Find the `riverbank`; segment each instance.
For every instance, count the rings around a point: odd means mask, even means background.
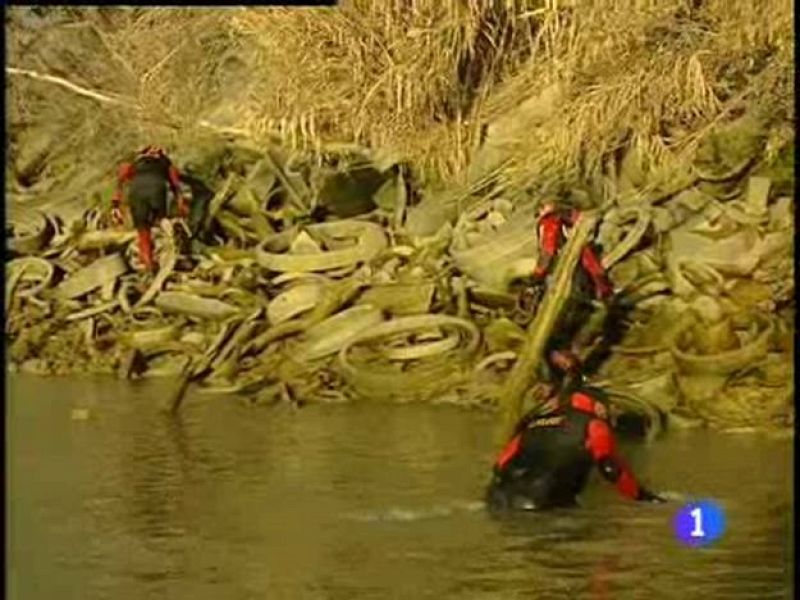
[[[61,23],[27,26],[11,22],[10,126],[12,159],[7,165],[10,259],[6,266],[6,343],[10,369],[43,374],[116,373],[123,378],[173,376],[190,369],[198,385],[270,402],[340,401],[364,396],[493,405],[520,350],[526,318],[516,311],[512,280],[529,272],[536,257],[535,208],[555,195],[599,216],[598,238],[615,287],[635,305],[625,331],[594,379],[615,390],[617,405],[659,421],[658,414],[695,419],[716,427],[785,426],[793,422],[793,132],[790,4],[775,1],[753,24],[749,5],[711,2],[698,9],[667,5],[633,11],[621,1],[586,19],[566,5],[524,15],[499,9],[466,15],[434,3],[407,14],[356,3],[339,13],[291,11],[78,11]],[[162,268],[154,280],[141,277],[131,232],[108,229],[106,210],[114,164],[136,146],[165,139],[181,170],[191,169],[214,193],[200,224],[201,238],[187,244],[181,229],[155,235]],[[509,62],[478,62],[493,52],[468,41],[501,34],[490,23],[506,23]],[[294,41],[278,49],[250,44],[276,27]],[[181,30],[185,46],[163,48],[156,32]],[[624,15],[631,28],[616,38],[603,28]],[[462,81],[449,80],[459,64],[479,70]],[[273,86],[249,74],[270,63]],[[394,68],[382,79],[385,47],[394,55]],[[417,60],[437,55],[432,78]],[[414,36],[422,36],[424,52],[407,53]],[[335,109],[325,104],[324,86],[334,91]],[[305,51],[319,62],[295,67]],[[248,98],[274,102],[259,112]],[[361,69],[341,71],[345,55]],[[115,69],[98,59],[110,48]],[[343,52],[318,52],[327,40]],[[312,104],[298,105],[300,88]]]
[[[480,197],[452,224],[444,221],[432,235],[414,235],[414,219],[425,212],[425,204],[411,205],[402,167],[374,170],[381,178],[370,194],[361,187],[364,214],[316,221],[290,204],[294,192],[302,203],[312,197],[311,180],[326,182],[312,204],[336,211],[344,206],[330,184],[352,176],[340,164],[333,175],[322,170],[290,182],[274,148],[262,155],[252,150],[242,175],[230,174],[218,188],[205,217],[206,243],[188,241],[182,228],[169,226],[155,234],[160,269],[154,277],[141,274],[131,231],[110,229],[102,206],[70,225],[44,215],[30,233],[10,238],[18,257],[6,264],[7,348],[10,368],[38,374],[116,373],[122,378],[176,376],[191,368],[197,382],[209,390],[249,395],[259,402],[288,401],[301,403],[382,397],[403,401],[426,401],[446,395],[452,402],[497,404],[501,386],[522,344],[529,315],[521,314],[510,285],[533,268],[536,256],[535,209]],[[708,181],[703,179],[656,202],[605,210],[598,236],[606,250],[603,260],[620,294],[634,306],[627,331],[594,378],[615,391],[618,405],[651,418],[672,413],[722,426],[789,425],[792,403],[792,333],[790,285],[792,222],[790,199],[771,195],[771,180],[745,169],[725,179],[726,195],[742,194],[723,203],[707,191]]]

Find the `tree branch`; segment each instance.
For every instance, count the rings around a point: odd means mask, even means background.
[[[523,347],[504,385],[501,398],[503,422],[503,444],[521,415],[524,395],[536,373],[545,345],[557,323],[563,307],[571,292],[573,276],[579,260],[581,251],[589,239],[598,219],[597,214],[586,212],[574,228],[570,237],[561,251],[557,260],[555,271],[534,318],[529,327]]]
[[[11,67],[6,67],[6,73],[12,75],[22,75],[37,80],[55,84],[66,88],[79,95],[90,98],[103,103],[125,106],[137,109],[140,107],[134,102],[127,99],[117,98],[106,94],[91,90],[75,84],[63,78],[40,73],[30,70]]]

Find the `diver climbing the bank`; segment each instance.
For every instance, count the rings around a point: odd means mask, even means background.
[[[570,347],[572,353],[581,356],[595,343],[611,312],[616,316],[620,308],[617,303],[625,300],[618,297],[601,262],[599,245],[590,241],[581,250],[579,266],[576,270],[571,292],[563,311],[561,320],[554,341],[557,347]],[[530,315],[535,311],[557,258],[572,228],[581,217],[581,212],[567,205],[549,201],[542,205],[538,214],[538,254],[536,266],[525,282],[518,301],[519,314]]]
[[[540,207],[537,219],[538,253],[536,266],[528,278],[529,285],[523,292],[520,302],[524,308],[533,309],[540,296],[557,257],[571,229],[581,217],[581,211],[549,200]],[[594,242],[588,242],[581,251],[580,266],[577,272],[578,283],[589,296],[606,304],[613,295],[614,290],[600,259],[600,250]]]
[[[167,188],[171,190],[178,214],[182,218],[189,216],[189,206],[180,189],[181,175],[162,147],[149,145],[140,150],[132,163],[124,163],[119,167],[116,190],[112,198],[112,219],[117,226],[123,223],[121,207],[124,185],[128,184],[128,204],[135,229],[137,230],[139,254],[145,270],[154,271],[158,267],[153,255],[153,246],[151,228],[168,215]]]
[[[540,209],[537,221],[539,245],[539,252],[536,266],[532,275],[535,282],[543,282],[550,273],[554,260],[564,244],[570,228],[576,224],[581,214],[577,209],[557,205],[553,202],[545,202]],[[593,293],[597,300],[606,301],[613,295],[613,287],[607,277],[599,256],[599,251],[593,242],[588,242],[582,250],[580,260],[581,272],[590,279]]]
[[[510,439],[494,463],[493,474],[486,493],[486,503],[491,510],[542,510],[576,505],[576,498],[585,488],[591,469],[595,465],[606,480],[615,484],[620,494],[632,500],[651,502],[666,502],[664,498],[642,486],[626,463],[618,454],[609,414],[607,397],[601,389],[584,384],[578,360],[568,351],[552,350],[547,353],[546,369],[548,399],[544,408],[529,412],[518,422]]]

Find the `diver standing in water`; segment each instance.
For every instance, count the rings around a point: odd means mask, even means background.
[[[158,267],[153,256],[153,249],[151,228],[168,214],[167,197],[167,187],[171,190],[177,206],[179,216],[186,217],[189,213],[188,205],[180,190],[180,173],[173,165],[163,148],[156,146],[147,146],[139,151],[133,163],[124,163],[119,167],[117,186],[112,199],[112,219],[117,224],[123,224],[121,205],[124,184],[129,184],[128,202],[134,226],[137,230],[139,255],[146,270],[153,271]]]
[[[542,510],[576,505],[576,498],[585,487],[592,466],[596,465],[604,478],[615,485],[622,495],[635,501],[666,502],[664,498],[651,492],[641,485],[625,462],[616,453],[614,437],[609,419],[606,396],[600,389],[584,385],[581,380],[579,361],[568,351],[553,350],[548,353],[547,362],[552,380],[560,384],[560,391],[554,396],[555,386],[550,386],[551,397],[544,410],[526,414],[516,426],[511,438],[496,460],[486,496],[488,507],[492,510]]]

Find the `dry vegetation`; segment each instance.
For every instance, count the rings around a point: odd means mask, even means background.
[[[36,31],[20,28],[21,9],[9,9],[8,66],[60,77],[109,99],[101,101],[80,96],[65,87],[19,74],[7,75],[12,152],[27,157],[44,133],[52,155],[44,166],[51,180],[70,181],[91,164],[92,176],[105,175],[132,146],[155,138],[172,146],[179,155],[197,145],[209,131],[224,129],[258,140],[276,136],[299,148],[312,148],[331,143],[357,143],[391,153],[448,182],[463,179],[488,124],[489,141],[503,119],[504,165],[498,172],[506,185],[522,190],[543,180],[592,181],[607,193],[622,150],[632,147],[643,171],[673,175],[712,126],[748,109],[772,123],[774,150],[793,136],[793,54],[792,3],[788,0],[764,0],[756,11],[748,0],[385,0],[350,0],[335,9],[47,9],[63,16],[61,22]],[[543,118],[529,119],[524,103],[546,89],[556,89]]]

